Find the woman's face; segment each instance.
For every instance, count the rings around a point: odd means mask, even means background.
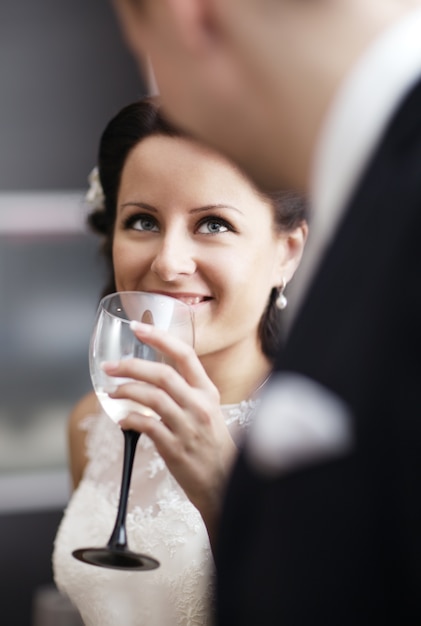
[[[197,352],[200,357],[242,345],[255,348],[259,322],[267,303],[271,289],[292,276],[302,250],[293,235],[279,234],[274,229],[272,209],[237,170],[222,157],[188,140],[158,135],[147,138],[137,145],[129,155],[123,169],[118,197],[113,246],[113,260],[117,290],[137,290],[160,293],[176,297],[190,304],[194,308]]]

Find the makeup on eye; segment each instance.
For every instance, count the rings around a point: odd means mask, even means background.
[[[237,228],[228,220],[220,215],[212,213],[207,215],[196,222],[195,222],[193,230],[196,233],[206,235],[215,235],[230,232],[234,233],[238,232]],[[142,213],[138,212],[128,216],[123,221],[123,228],[126,230],[135,230],[141,232],[160,232],[160,226],[159,221],[155,216],[148,213]]]
[[[197,227],[197,231],[201,234],[209,234],[211,235],[218,234],[230,231],[233,232],[237,232],[235,228],[226,220],[216,215],[210,215],[200,221]],[[203,231],[203,227],[207,227],[207,232]]]
[[[159,232],[159,225],[157,219],[149,214],[141,213],[137,213],[127,217],[123,222],[124,228],[126,230],[133,230],[151,232]],[[135,225],[140,224],[137,226]]]

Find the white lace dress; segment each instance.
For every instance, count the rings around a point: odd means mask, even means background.
[[[167,469],[151,440],[145,434],[140,437],[135,457],[126,525],[130,550],[153,555],[162,564],[157,570],[141,572],[120,571],[84,564],[70,555],[75,548],[91,546],[102,546],[107,543],[115,520],[122,464],[123,438],[120,427],[103,414],[86,418],[88,464],[81,482],[70,499],[56,536],[53,554],[53,568],[56,585],[78,608],[85,624],[91,626],[205,626],[212,624],[213,564],[207,532],[198,510],[193,506]],[[228,427],[235,441],[240,444],[244,429],[251,420],[257,401],[249,400],[236,405],[226,405],[222,407]]]

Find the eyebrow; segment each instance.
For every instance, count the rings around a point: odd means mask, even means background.
[[[193,214],[205,212],[217,209],[228,209],[233,210],[243,215],[242,211],[236,207],[231,205],[222,203],[216,204],[211,204],[193,208],[189,210],[189,214]],[[154,213],[158,213],[158,209],[152,205],[144,202],[126,202],[121,205],[121,208],[131,207],[135,207],[143,209],[150,211]]]

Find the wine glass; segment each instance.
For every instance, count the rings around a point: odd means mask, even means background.
[[[194,346],[194,330],[192,309],[185,303],[177,299],[160,294],[134,291],[123,291],[106,296],[100,301],[90,343],[89,356],[90,373],[94,390],[104,411],[113,421],[118,422],[129,413],[133,411],[148,415],[155,415],[151,409],[129,399],[113,399],[108,394],[119,385],[132,379],[125,378],[109,377],[101,367],[102,361],[113,361],[136,357],[150,361],[169,362],[168,358],[161,353],[140,341],[135,336],[130,327],[130,321],[134,320],[149,323],[178,337]],[[139,433],[133,430],[123,430],[124,440],[124,456],[119,503],[114,528],[106,546],[81,548],[71,552],[75,558],[86,563],[109,568],[137,570],[150,570],[159,567],[159,562],[151,556],[132,552],[128,547],[125,523],[132,469]]]

